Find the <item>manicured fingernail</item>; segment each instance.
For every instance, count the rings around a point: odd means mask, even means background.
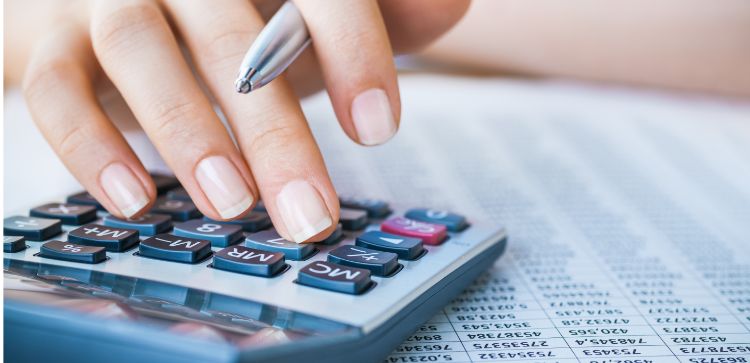
[[[375,145],[383,143],[392,137],[397,130],[389,100],[385,91],[381,89],[373,88],[365,91],[356,96],[352,104],[351,112],[354,125],[360,142],[366,145]]]
[[[100,176],[100,184],[109,198],[124,216],[128,218],[134,215],[149,203],[149,199],[147,194],[139,180],[130,169],[120,162],[108,165],[102,172]]]
[[[206,196],[222,218],[227,219],[237,217],[251,206],[253,199],[251,192],[236,167],[226,158],[222,156],[211,156],[200,161],[196,168],[195,177]]]
[[[317,190],[307,182],[302,180],[296,180],[286,184],[276,198],[277,207],[285,225],[289,236],[291,236],[292,240],[298,243],[305,241],[331,226],[332,220],[324,202]]]

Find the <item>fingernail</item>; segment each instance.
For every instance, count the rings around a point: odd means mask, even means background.
[[[211,156],[200,161],[196,168],[195,177],[206,196],[222,218],[227,219],[236,217],[249,208],[253,201],[252,195],[244,180],[234,165],[226,158],[222,156]]]
[[[109,198],[124,216],[129,218],[138,212],[150,202],[147,194],[139,180],[130,169],[121,163],[117,162],[109,165],[103,170],[100,176],[100,184]]]
[[[397,129],[388,97],[384,90],[376,88],[372,88],[365,91],[356,96],[353,102],[351,111],[354,125],[360,142],[366,145],[375,145],[383,143],[392,137],[395,133]]]
[[[300,180],[290,182],[284,186],[276,198],[277,207],[279,211],[287,230],[293,241],[300,243],[310,238],[331,226],[332,221],[327,208],[324,202],[316,189],[306,181]]]

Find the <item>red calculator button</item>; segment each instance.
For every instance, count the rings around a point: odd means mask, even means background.
[[[440,225],[422,222],[417,221],[402,217],[394,217],[384,221],[381,225],[381,230],[385,232],[396,234],[408,237],[419,238],[426,244],[431,245],[436,245],[441,243],[446,237],[446,228],[444,225]]]

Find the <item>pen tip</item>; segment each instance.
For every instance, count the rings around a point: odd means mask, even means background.
[[[252,86],[250,82],[243,78],[240,78],[236,80],[235,85],[235,89],[238,93],[242,93],[245,94],[250,92],[252,88]]]

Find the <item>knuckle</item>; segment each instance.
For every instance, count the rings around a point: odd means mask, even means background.
[[[251,40],[256,38],[258,32],[242,29],[246,27],[238,24],[234,25],[230,24],[229,26],[226,25],[214,27],[214,29],[221,29],[206,35],[204,42],[204,46],[201,47],[201,54],[203,59],[207,65],[215,67],[229,66],[233,67],[236,66],[237,60],[243,56],[247,46]]]
[[[299,130],[300,129],[287,123],[268,122],[269,127],[259,130],[252,138],[249,145],[249,152],[253,154],[260,155],[263,153],[274,153],[280,149],[293,145],[304,136]]]
[[[164,25],[165,21],[160,10],[155,4],[148,2],[137,2],[119,8],[111,12],[104,15],[100,18],[92,23],[91,31],[93,46],[98,53],[106,53],[120,49],[131,49],[138,46],[139,41],[137,35]]]
[[[63,131],[56,143],[57,147],[57,151],[61,159],[68,160],[81,156],[81,149],[86,146],[91,139],[88,135],[87,128],[82,125],[78,124]]]
[[[178,100],[168,101],[156,102],[149,113],[156,126],[155,131],[158,136],[163,139],[168,138],[172,138],[179,135],[183,135],[190,136],[191,128],[187,127],[185,121],[193,118],[197,115],[203,114],[194,103],[185,100],[177,99]]]
[[[72,60],[64,58],[52,58],[42,62],[33,64],[28,70],[25,75],[22,84],[22,91],[27,101],[32,104],[49,94],[56,87],[65,83],[73,77],[79,77],[83,76],[81,66]]]

